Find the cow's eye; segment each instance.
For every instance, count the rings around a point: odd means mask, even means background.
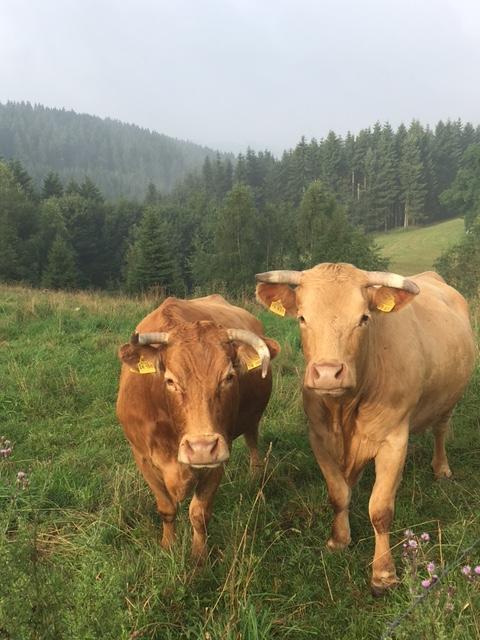
[[[227,374],[223,381],[227,383],[228,383],[232,382],[235,376],[234,372],[231,372]]]
[[[369,322],[370,318],[370,316],[365,314],[363,314],[360,319],[359,324],[359,326],[363,326],[367,324]]]
[[[167,387],[171,390],[176,390],[176,385],[175,381],[171,378],[165,378],[165,383]]]

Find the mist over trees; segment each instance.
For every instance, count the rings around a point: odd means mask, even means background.
[[[178,295],[224,289],[232,293],[252,286],[255,272],[281,268],[302,269],[323,261],[347,261],[367,269],[386,269],[387,263],[372,240],[370,232],[436,222],[455,215],[465,215],[471,244],[477,236],[475,219],[480,209],[480,130],[460,122],[439,122],[433,130],[415,121],[407,128],[380,124],[343,138],[332,132],[322,141],[300,139],[298,145],[277,159],[269,151],[255,152],[251,149],[235,158],[207,155],[199,171],[188,174],[169,194],[152,181],[145,188],[141,201],[128,199],[108,200],[92,178],[62,180],[59,174],[49,168],[38,188],[19,160],[0,162],[0,280],[56,288],[102,288],[140,293],[155,287]],[[464,270],[463,257],[467,252],[460,249],[442,262],[443,273]]]
[[[31,104],[9,102],[0,106],[0,157],[19,160],[32,177],[35,184],[40,185],[47,174],[53,171],[64,183],[72,178],[79,182],[83,181],[86,175],[95,178],[96,183],[107,198],[143,198],[148,185],[152,181],[161,191],[168,192],[189,173],[201,167],[205,157],[214,158],[215,152],[203,146],[176,139],[132,125],[109,119]]]

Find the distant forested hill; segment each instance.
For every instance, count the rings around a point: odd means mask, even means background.
[[[89,115],[27,103],[0,104],[0,157],[20,160],[38,186],[49,171],[56,171],[65,183],[70,177],[80,182],[87,176],[93,179],[107,197],[143,198],[151,181],[160,191],[170,191],[179,180],[200,167],[207,156],[214,157],[216,152],[208,148],[173,138],[133,125]]]

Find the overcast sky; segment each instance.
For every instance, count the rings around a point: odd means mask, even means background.
[[[301,135],[320,138],[331,129],[342,134],[388,119],[395,126],[414,118],[433,124],[440,119],[459,118],[480,124],[480,0],[169,0],[0,0],[0,102],[26,100],[131,122],[177,137],[238,153],[249,145],[256,149],[268,148],[277,153],[296,144]]]

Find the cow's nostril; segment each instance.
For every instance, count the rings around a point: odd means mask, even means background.
[[[343,376],[344,366],[345,365],[341,364],[338,370],[335,374],[335,378],[338,380],[339,379]]]

